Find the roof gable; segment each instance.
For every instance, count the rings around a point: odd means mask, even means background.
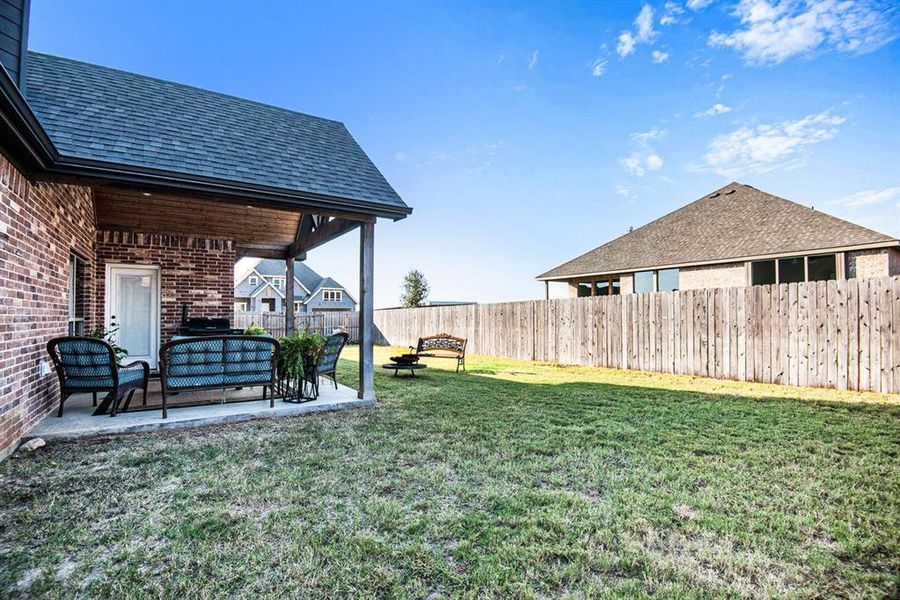
[[[765,255],[805,253],[841,247],[883,243],[887,245],[898,243],[896,239],[743,184],[733,182],[700,199],[540,275],[538,279],[549,279],[601,273],[626,272],[672,265],[711,262]]]
[[[29,51],[27,100],[58,150],[64,156],[278,188],[294,192],[342,198],[372,205],[409,210],[342,123],[172,82]]]

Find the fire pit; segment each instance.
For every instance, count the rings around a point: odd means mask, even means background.
[[[417,364],[419,360],[419,356],[415,354],[404,354],[402,355],[390,357],[390,360],[398,365],[402,365],[404,366]]]

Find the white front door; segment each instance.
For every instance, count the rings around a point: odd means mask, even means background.
[[[152,369],[156,369],[159,343],[159,271],[157,267],[117,265],[107,265],[106,274],[106,330],[113,332],[112,339],[121,347],[129,352],[125,362],[136,360],[147,361]]]

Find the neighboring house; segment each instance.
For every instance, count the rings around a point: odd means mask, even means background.
[[[241,257],[272,258],[292,263],[304,259],[308,251],[357,229],[360,249],[360,352],[359,398],[374,400],[372,341],[375,220],[398,220],[411,212],[342,123],[169,81],[26,50],[28,0],[3,0],[3,50],[0,54],[0,330],[0,458],[58,402],[58,383],[45,348],[50,339],[106,327],[133,360],[146,360],[155,368],[160,346],[181,330],[183,309],[190,317],[216,317],[230,321],[234,314],[234,264]]]
[[[734,182],[698,200],[569,261],[538,276],[537,280],[569,283],[570,296],[590,296],[685,289],[742,286],[849,278],[880,277],[900,274],[900,240],[748,186]]]
[[[265,259],[260,261],[248,272],[241,275],[234,288],[234,305],[236,311],[263,312],[284,312],[286,292],[286,269],[285,260]],[[344,287],[329,277],[322,277],[303,262],[297,261],[294,264],[294,298],[296,314],[306,314],[314,312],[355,311],[357,302]]]

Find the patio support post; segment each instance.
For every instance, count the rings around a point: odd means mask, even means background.
[[[549,281],[545,280],[545,300],[549,300],[550,295],[549,294]]]
[[[285,259],[286,265],[285,294],[285,331],[287,336],[291,336],[295,330],[294,297],[294,287],[293,282],[294,264],[295,258],[289,254]]]
[[[359,337],[359,385],[358,398],[365,400],[375,400],[374,379],[374,360],[373,356],[374,340],[374,300],[373,295],[374,273],[374,222],[366,222],[360,226],[360,283],[359,290],[360,294]]]

